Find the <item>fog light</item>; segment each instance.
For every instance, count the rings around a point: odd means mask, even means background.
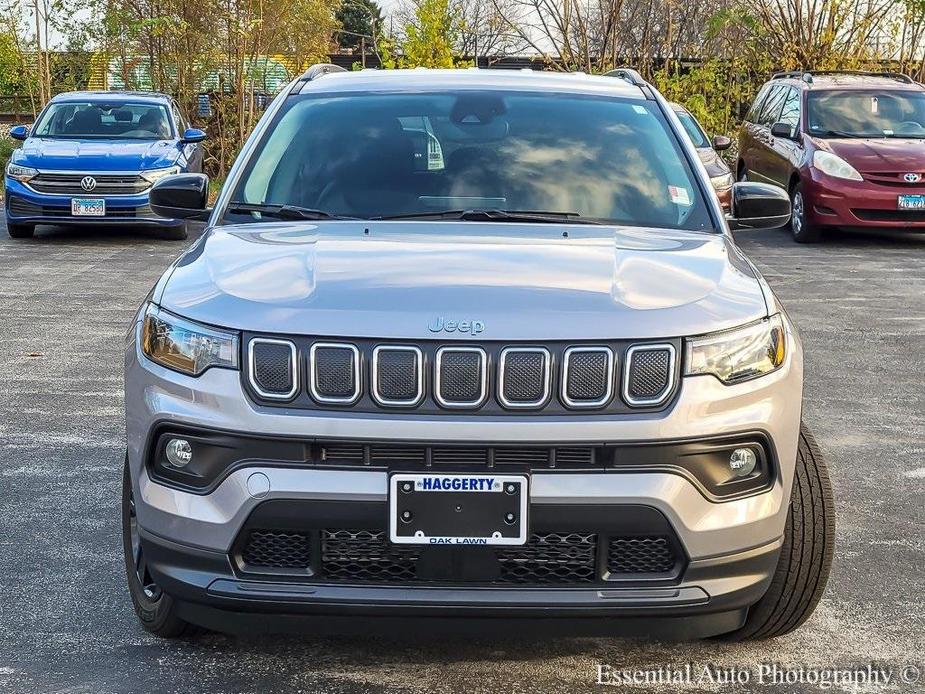
[[[169,463],[176,467],[184,467],[192,460],[192,449],[190,443],[183,439],[178,439],[174,438],[169,440],[166,447],[166,457]]]
[[[757,464],[757,457],[754,451],[748,448],[737,448],[731,453],[729,464],[730,468],[735,476],[740,477],[746,477],[753,473]]]

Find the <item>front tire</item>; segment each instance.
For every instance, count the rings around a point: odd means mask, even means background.
[[[791,229],[794,240],[798,243],[815,243],[821,240],[822,233],[820,228],[809,219],[806,213],[806,203],[801,184],[797,183],[793,188],[791,192],[791,206],[792,210],[791,221]]]
[[[173,638],[192,635],[196,632],[196,628],[176,615],[175,602],[153,580],[148,569],[143,548],[140,542],[127,456],[126,457],[123,474],[122,507],[122,522],[124,557],[129,590],[136,615],[144,629],[157,636],[164,638]]]
[[[31,238],[34,234],[35,226],[30,224],[20,224],[7,222],[7,230],[10,237],[18,239]]]
[[[750,608],[746,622],[740,629],[724,636],[727,640],[738,641],[764,640],[784,635],[798,628],[811,616],[824,592],[833,560],[836,522],[832,490],[826,464],[815,440],[806,427],[802,424],[791,499],[780,558],[769,589],[760,601]]]

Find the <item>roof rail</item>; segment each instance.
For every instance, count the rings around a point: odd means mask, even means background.
[[[886,71],[835,70],[816,70],[812,71],[781,72],[773,74],[772,79],[779,79],[786,78],[801,79],[806,82],[812,84],[814,76],[839,76],[878,77],[896,80],[906,84],[913,84],[914,82],[911,77],[902,73]]]
[[[636,86],[643,87],[648,85],[648,84],[637,70],[627,67],[620,67],[607,72],[602,76],[620,78]]]
[[[320,63],[311,66],[299,77],[297,81],[300,85],[311,81],[329,73],[348,72],[345,68],[329,63]]]

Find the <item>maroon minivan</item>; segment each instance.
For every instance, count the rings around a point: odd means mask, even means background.
[[[840,71],[778,73],[761,88],[740,129],[737,179],[774,183],[788,189],[792,202],[791,228],[795,241],[803,243],[819,241],[825,229],[845,228],[925,230],[925,87],[905,75],[892,73],[867,73]]]

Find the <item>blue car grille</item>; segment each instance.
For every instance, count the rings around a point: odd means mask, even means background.
[[[82,173],[62,173],[42,172],[30,180],[28,184],[33,190],[42,193],[69,195],[90,195],[97,196],[132,195],[142,193],[152,185],[138,174],[103,174],[89,176],[95,180],[95,187],[88,191],[82,185],[82,180],[89,175]]]

